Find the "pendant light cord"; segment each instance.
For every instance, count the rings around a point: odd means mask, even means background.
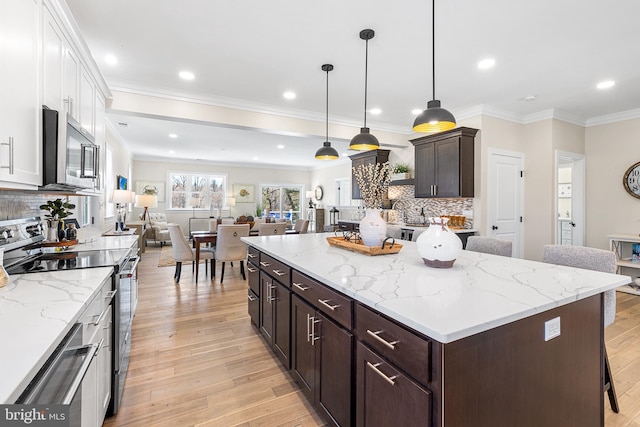
[[[432,86],[433,100],[437,99],[436,98],[435,91],[435,0],[432,0]]]
[[[329,92],[328,87],[329,89],[328,77],[329,73],[329,69],[327,69],[326,72],[326,128],[325,126],[326,141],[328,141],[328,110],[329,96]]]
[[[368,43],[369,39],[365,39],[366,44],[365,63],[365,88],[364,95],[365,93],[364,102],[364,128],[368,127],[367,126],[366,124],[367,116],[367,93],[368,71]]]

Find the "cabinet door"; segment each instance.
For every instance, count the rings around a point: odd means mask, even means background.
[[[365,159],[352,159],[352,186],[351,184],[352,191],[352,199],[362,199],[361,191],[356,179],[355,175],[353,173],[353,169],[360,165],[373,163],[374,162],[370,159],[363,158]]]
[[[256,295],[260,296],[260,276],[259,269],[253,262],[248,262],[247,265],[248,281],[249,287]]]
[[[356,394],[357,398],[356,415],[356,426],[376,426],[384,427],[393,425],[402,426],[431,426],[431,392],[417,384],[404,374],[361,343],[357,345],[357,367]]]
[[[353,425],[352,418],[353,396],[351,391],[352,373],[353,335],[330,320],[318,311],[317,316],[320,321],[315,330],[315,336],[320,338],[319,363],[317,371],[320,377],[318,382],[317,399],[317,405],[324,410],[337,425],[342,426]],[[407,424],[387,424],[391,425],[409,425]]]
[[[435,142],[435,188],[434,195],[441,197],[460,197],[460,175],[459,170],[460,166],[459,157],[459,137],[454,137],[446,140]]]
[[[82,127],[90,133],[90,134],[95,136],[94,116],[95,110],[95,102],[94,85],[88,71],[81,65],[79,102],[80,100],[79,111],[79,121]]]
[[[256,326],[258,326],[259,322],[260,307],[260,303],[259,299],[252,289],[248,289],[248,312],[252,323]]]
[[[290,325],[291,321],[291,291],[286,287],[274,280],[272,288],[272,298],[274,311],[273,316],[274,325],[273,326],[273,348],[284,364],[288,369],[290,366],[290,353],[291,331]]]
[[[76,121],[79,121],[78,107],[79,101],[79,72],[80,67],[78,58],[67,44],[65,47],[63,59],[63,102],[66,108],[66,112],[70,114]]]
[[[435,143],[425,143],[415,147],[415,197],[432,197],[434,185],[436,184],[435,176]]]
[[[0,180],[18,184],[15,188],[29,188],[42,184],[41,163],[42,154],[41,133],[41,104],[39,94],[39,38],[41,33],[39,24],[40,10],[40,0],[6,0],[0,3],[0,69],[0,91],[2,98],[0,105]]]
[[[43,7],[43,67],[43,104],[50,108],[58,111],[62,110],[62,100],[63,96],[62,83],[63,59],[63,54],[65,47],[65,41],[60,29],[52,16],[46,4]]]
[[[298,383],[307,399],[311,402],[315,402],[315,397],[314,393],[316,385],[316,342],[312,340],[311,330],[316,324],[311,322],[316,322],[315,309],[305,302],[299,297],[295,295],[292,298],[292,326],[291,324],[292,345],[291,366],[292,374]]]
[[[273,300],[272,293],[275,286],[272,279],[264,273],[260,272],[260,330],[270,344],[273,344],[273,327],[274,319],[273,315],[274,311],[273,306]]]
[[[98,384],[97,383],[99,409],[98,414],[97,425],[102,425],[109,405],[111,394],[111,363],[112,347],[111,343],[112,331],[112,317],[111,313],[112,307],[110,304],[101,324],[103,344],[97,356]]]

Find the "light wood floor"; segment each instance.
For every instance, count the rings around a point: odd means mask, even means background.
[[[226,268],[224,284],[206,279],[202,268],[197,286],[188,265],[184,265],[180,285],[173,283],[173,267],[157,267],[160,248],[148,247],[139,268],[139,303],[133,325],[131,361],[119,414],[104,421],[106,427],[125,426],[319,426],[324,424],[306,401],[297,387],[250,324],[247,312],[247,284],[241,277],[238,266]],[[605,402],[605,427],[640,426],[640,297],[618,292],[618,311],[615,323],[606,329],[607,346],[621,408],[621,414],[614,414]]]

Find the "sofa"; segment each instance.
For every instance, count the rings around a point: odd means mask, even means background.
[[[166,214],[164,213],[148,213],[151,227],[146,236],[147,239],[149,240],[153,239],[156,244],[159,242],[161,247],[168,242],[170,242],[169,230],[168,230]]]

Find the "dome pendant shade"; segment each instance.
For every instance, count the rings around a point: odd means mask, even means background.
[[[335,160],[339,158],[339,154],[331,145],[330,141],[325,141],[323,145],[315,154],[315,158],[321,160]]]
[[[365,151],[377,149],[381,146],[380,145],[376,137],[370,133],[370,131],[366,123],[367,101],[368,64],[368,41],[373,38],[375,34],[374,30],[369,29],[365,29],[360,32],[360,38],[365,41],[366,46],[365,63],[365,75],[364,108],[364,124],[361,129],[361,133],[353,137],[350,142],[349,149],[360,151]]]
[[[331,145],[328,138],[328,111],[329,99],[328,90],[329,92],[328,79],[329,73],[334,68],[332,64],[323,64],[321,69],[326,72],[326,114],[325,131],[326,137],[325,141],[320,149],[318,149],[314,157],[319,160],[335,160],[339,158],[339,154]]]
[[[361,133],[353,137],[350,143],[349,149],[362,151],[378,149],[380,145],[377,139],[374,135],[370,134],[369,128],[363,127],[361,129]]]
[[[456,125],[456,120],[452,113],[441,107],[441,104],[439,100],[433,100],[428,102],[427,109],[417,116],[414,122],[413,129],[414,132],[430,133],[446,131],[455,127]]]

